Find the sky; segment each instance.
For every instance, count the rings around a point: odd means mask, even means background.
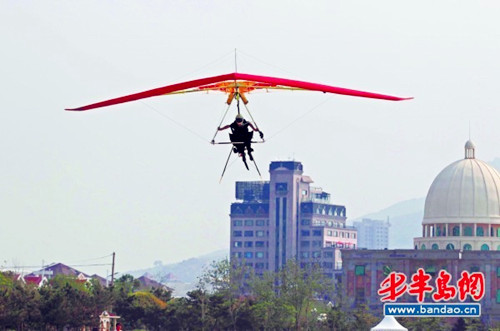
[[[292,160],[303,162],[305,174],[332,196],[332,203],[346,205],[348,219],[377,211],[402,200],[424,197],[435,176],[448,164],[464,157],[463,147],[470,135],[477,147],[476,156],[488,162],[500,156],[500,61],[500,3],[496,1],[399,1],[395,0],[365,1],[216,1],[190,0],[182,1],[0,1],[0,269],[14,266],[21,270],[54,262],[83,266],[79,270],[104,275],[110,272],[111,253],[116,251],[116,270],[120,272],[152,266],[155,261],[170,263],[229,247],[229,208],[234,199],[235,180],[261,180],[254,169],[248,172],[238,160],[231,161],[222,182],[218,183],[229,147],[209,144],[225,110],[225,95],[216,93],[163,96],[85,112],[68,112],[64,109],[197,78],[233,72],[283,77],[416,99],[408,101],[395,102],[309,92],[288,91],[249,94],[249,109],[268,142],[255,146],[255,157],[266,181],[271,161]],[[232,107],[226,122],[237,112]]]

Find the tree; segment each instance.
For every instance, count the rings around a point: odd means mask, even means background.
[[[41,301],[40,310],[42,314],[44,323],[48,326],[54,326],[58,328],[68,327],[73,328],[77,328],[97,323],[91,318],[93,311],[91,296],[90,284],[84,281],[80,281],[74,277],[62,275],[57,275],[47,284],[40,289]]]
[[[124,274],[126,275],[122,275],[119,279],[115,280],[113,287],[116,292],[124,294],[128,294],[132,293],[137,290],[140,286],[140,282],[131,275],[129,274]]]
[[[364,304],[362,304],[355,309],[352,313],[352,317],[351,328],[354,330],[368,330],[379,322],[379,318],[370,313],[370,310],[368,306]],[[430,330],[429,328],[425,330]]]
[[[448,327],[444,319],[440,318],[432,317],[417,317],[413,318],[402,318],[400,323],[410,330],[420,331],[435,330],[446,330]]]
[[[161,330],[163,325],[165,316],[164,317],[167,304],[163,301],[150,292],[143,291],[139,291],[132,294],[132,308],[133,314],[132,318],[139,323],[145,326],[150,330]]]
[[[284,303],[292,307],[294,312],[295,328],[299,331],[304,323],[307,330],[311,315],[311,310],[314,306],[314,303],[321,299],[323,294],[333,287],[333,281],[329,280],[322,275],[321,270],[317,264],[313,263],[307,267],[303,267],[295,260],[291,259],[286,264],[278,273],[278,278],[279,286],[278,288],[279,294]]]
[[[253,313],[254,325],[256,328],[266,330],[273,330],[281,328],[288,329],[294,325],[294,310],[292,306],[287,303],[280,297],[278,289],[277,275],[275,273],[267,272],[260,276],[254,275],[251,281],[251,289],[255,302],[251,308]]]
[[[40,297],[38,291],[32,286],[27,285],[15,279],[15,274],[11,273],[0,273],[0,328],[11,328],[20,330],[37,328],[41,320],[41,316],[39,308],[40,302]]]
[[[90,318],[94,321],[98,321],[100,314],[104,311],[110,311],[114,303],[114,298],[112,288],[108,287],[103,287],[99,281],[95,279],[91,279],[89,284],[90,294],[91,295],[90,300],[91,311],[92,311]]]
[[[212,304],[218,300],[222,299],[222,304],[230,320],[230,325],[234,331],[236,328],[240,312],[248,308],[247,304],[248,302],[245,298],[245,294],[248,294],[249,287],[248,280],[252,272],[250,268],[240,265],[233,264],[227,259],[219,261],[213,261],[209,267],[199,279],[198,288],[211,294],[211,311],[214,312],[219,308]],[[215,320],[221,321],[220,317]]]
[[[150,292],[159,299],[165,302],[168,302],[172,297],[172,291],[169,290],[163,287],[159,287],[155,288],[155,287],[150,289]]]
[[[471,331],[487,331],[488,329],[488,327],[484,324],[480,318],[466,318],[465,321],[466,329],[464,330]]]
[[[124,275],[116,280],[114,286],[113,290],[115,301],[115,310],[122,318],[125,328],[146,327],[151,330],[162,330],[167,323],[167,318],[169,314],[167,311],[167,303],[171,298],[171,291],[161,287],[143,291],[137,291],[141,283],[131,275]]]

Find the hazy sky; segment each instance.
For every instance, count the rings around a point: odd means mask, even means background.
[[[259,179],[254,170],[247,172],[239,161],[231,164],[221,185],[218,181],[229,147],[208,145],[225,109],[225,95],[216,93],[166,96],[80,113],[63,111],[65,109],[187,80],[235,71],[234,49],[238,49],[238,72],[283,77],[401,96],[415,96],[413,101],[393,102],[309,92],[256,93],[249,96],[249,106],[259,126],[270,140],[256,147],[255,156],[266,180],[270,161],[295,159],[303,163],[306,174],[333,196],[332,202],[346,205],[350,219],[377,210],[402,200],[425,196],[433,179],[444,166],[463,157],[463,147],[469,135],[469,121],[478,158],[488,161],[500,156],[500,2],[495,1],[212,1],[5,1],[0,1],[0,154],[0,265],[36,265],[53,262],[72,264],[111,261],[91,259],[116,252],[118,272],[150,266],[156,260],[171,262],[229,247],[229,208],[234,199],[234,181]],[[82,271],[105,273],[110,267],[86,268]]]

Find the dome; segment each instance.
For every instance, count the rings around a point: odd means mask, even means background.
[[[475,147],[474,143],[470,140],[468,140],[465,145],[465,149],[475,149]]]
[[[475,159],[475,146],[471,141],[467,141],[465,148],[465,159],[454,162],[441,171],[432,184],[426,197],[423,224],[454,222],[460,223],[483,222],[500,224],[500,175],[497,170],[481,160]]]

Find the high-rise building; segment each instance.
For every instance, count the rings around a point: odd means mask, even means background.
[[[253,267],[258,275],[266,271],[278,271],[289,259],[296,259],[304,267],[314,263],[322,267],[324,273],[331,276],[334,270],[341,267],[340,249],[354,249],[357,245],[357,231],[352,227],[346,226],[346,206],[330,204],[330,194],[325,192],[321,188],[310,186],[313,182],[309,176],[304,176],[302,163],[295,161],[277,161],[270,164],[270,181],[250,182],[236,182],[236,197],[239,201],[231,204],[231,258],[235,261]]]
[[[360,221],[353,222],[353,225],[356,229],[358,233],[358,248],[363,249],[363,248],[370,249],[384,249],[388,248],[389,230],[390,225],[389,221],[377,220],[365,218]]]

